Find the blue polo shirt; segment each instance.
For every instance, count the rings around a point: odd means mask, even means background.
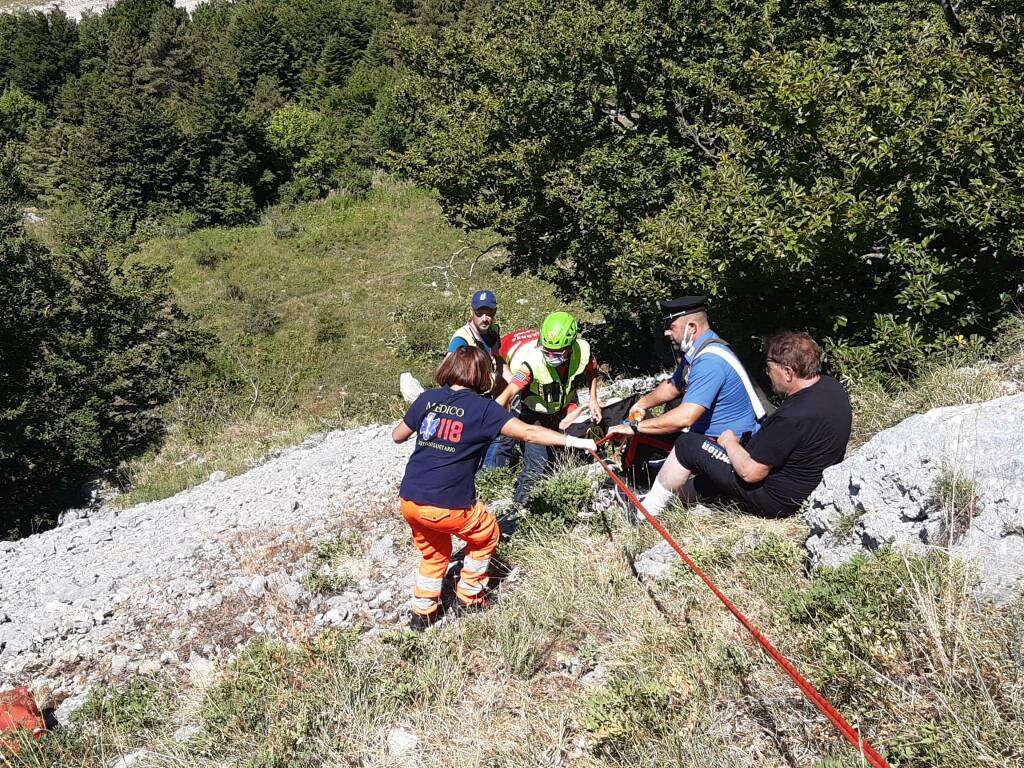
[[[688,384],[684,379],[686,366],[682,361],[672,377],[673,384],[681,390],[685,390],[682,402],[704,406],[705,412],[692,427],[691,431],[715,438],[728,428],[738,436],[745,432],[756,432],[759,427],[751,402],[741,379],[727,362],[713,353],[706,351],[694,361],[692,352],[685,356],[685,362],[690,364]],[[720,338],[711,329],[697,339],[694,345],[694,351],[700,349],[702,343],[712,338]],[[733,354],[730,349],[720,345],[717,347],[729,354]]]

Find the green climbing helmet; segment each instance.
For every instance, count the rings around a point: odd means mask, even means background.
[[[566,312],[556,312],[547,316],[543,322],[540,333],[541,346],[550,350],[559,350],[571,346],[576,339],[578,331],[578,325],[576,319],[570,314]]]

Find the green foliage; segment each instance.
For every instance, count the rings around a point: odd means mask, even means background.
[[[585,518],[591,513],[595,494],[593,480],[584,472],[569,465],[557,469],[537,483],[528,499],[525,524],[530,527],[538,527],[542,529],[570,527]]]
[[[875,555],[860,555],[838,569],[821,569],[808,589],[789,589],[782,597],[782,604],[790,622],[800,629],[813,657],[818,660],[813,672],[816,681],[825,687],[824,692],[836,705],[864,699],[864,694],[872,687],[874,675],[865,661],[878,666],[894,665],[904,653],[905,633],[912,616],[912,602],[905,583],[908,566],[898,554],[888,551]],[[911,567],[926,567],[926,563],[915,563]]]
[[[486,504],[496,499],[511,498],[517,475],[516,469],[512,467],[499,467],[501,468],[483,469],[475,476],[475,484],[478,498]]]
[[[963,10],[966,37],[949,32],[938,3],[784,3],[708,0],[690,3],[512,0],[468,25],[446,29],[433,39],[406,34],[403,44],[417,133],[400,164],[425,185],[439,190],[450,217],[471,227],[491,227],[510,239],[516,267],[544,275],[616,321],[616,331],[645,341],[642,319],[653,319],[655,298],[702,291],[714,295],[715,322],[739,342],[780,325],[802,327],[831,342],[834,367],[843,373],[912,370],[934,351],[991,328],[1012,303],[1024,262],[1024,132],[1024,76],[1021,16],[1013,5],[985,5]]]
[[[4,524],[29,524],[18,512],[44,499],[54,500],[94,472],[105,470],[157,443],[164,431],[162,405],[171,399],[183,383],[184,365],[200,360],[206,336],[194,330],[171,298],[161,269],[139,266],[112,270],[104,258],[85,255],[60,258],[26,235],[9,200],[0,200],[0,302],[6,309],[0,320],[0,361],[0,517]]]
[[[376,114],[378,95],[393,85],[391,60],[381,52],[392,20],[386,5],[376,0],[252,0],[204,5],[191,16],[168,0],[123,0],[104,13],[73,22],[59,12],[0,15],[0,139],[27,142],[32,161],[27,185],[48,207],[57,201],[63,211],[84,207],[121,239],[151,229],[151,223],[188,213],[198,224],[231,224],[253,220],[264,206],[279,199],[291,202],[321,198],[335,188],[357,193],[367,190],[382,128]]]
[[[282,318],[268,303],[266,299],[258,299],[250,302],[243,322],[243,332],[251,336],[272,336],[281,325]]]
[[[613,755],[639,740],[662,736],[672,725],[672,701],[671,690],[658,680],[639,677],[629,678],[616,677],[606,686],[597,691],[586,703],[580,719],[581,726],[588,731],[595,743],[595,750],[598,755]]]
[[[303,585],[311,592],[317,594],[337,594],[356,584],[356,578],[345,570],[346,562],[362,554],[358,542],[354,537],[339,535],[318,543],[310,573],[303,580]]]
[[[75,712],[73,718],[77,724],[88,722],[123,731],[127,731],[139,736],[164,726],[167,722],[171,701],[171,693],[167,686],[154,678],[136,678],[121,688],[109,686],[98,688],[91,693],[80,709]]]
[[[34,99],[45,102],[52,98],[62,84],[77,68],[81,55],[77,26],[62,11],[56,10],[48,13],[0,14],[0,88],[13,85]]]
[[[42,124],[45,112],[43,105],[36,101],[26,94],[17,85],[10,85],[0,95],[0,145],[10,141],[24,141],[33,130],[39,128]]]

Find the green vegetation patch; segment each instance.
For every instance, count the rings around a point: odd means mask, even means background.
[[[548,285],[528,276],[513,277],[502,271],[503,259],[486,232],[469,238],[444,222],[432,194],[383,178],[365,198],[334,196],[320,203],[272,211],[261,225],[201,231],[181,238],[158,238],[147,244],[133,262],[169,267],[171,285],[181,306],[218,339],[211,365],[197,369],[170,412],[169,437],[162,450],[123,467],[123,482],[134,490],[120,500],[123,505],[163,497],[206,478],[214,468],[236,473],[275,448],[297,442],[310,433],[336,427],[397,419],[406,407],[398,392],[399,373],[410,370],[428,386],[454,329],[468,320],[470,292],[485,286],[495,291],[501,304],[498,319],[503,330],[537,326],[547,313],[561,307]]]

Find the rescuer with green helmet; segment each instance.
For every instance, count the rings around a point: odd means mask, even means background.
[[[578,322],[568,312],[556,312],[547,316],[543,322],[538,340],[519,347],[508,365],[513,374],[511,381],[496,401],[507,408],[516,396],[520,396],[521,420],[550,428],[564,430],[578,414],[577,388],[584,383],[590,388],[589,410],[592,420],[600,422],[602,414],[597,392],[600,377],[597,364],[586,341],[578,337]],[[533,486],[544,472],[550,459],[549,450],[542,446],[525,444],[523,454],[523,466],[517,481],[514,498],[517,503],[525,503]]]

